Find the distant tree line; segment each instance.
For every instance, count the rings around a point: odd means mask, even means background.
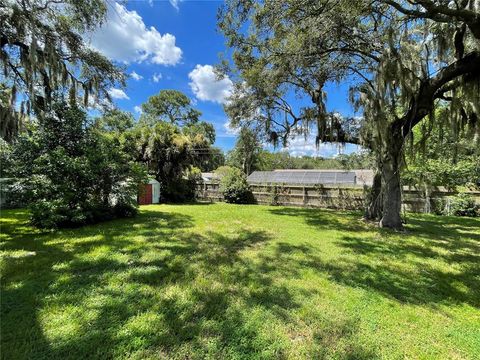
[[[316,156],[303,155],[303,156],[291,156],[288,151],[276,151],[272,152],[264,149],[261,139],[258,133],[249,128],[242,128],[239,132],[234,148],[226,154],[226,164],[241,169],[247,176],[254,171],[266,171],[278,169],[373,169],[375,162],[371,151],[366,150],[349,154],[339,154],[331,158],[324,158]]]

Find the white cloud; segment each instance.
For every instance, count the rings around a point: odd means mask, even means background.
[[[224,131],[225,131],[227,136],[225,137],[236,137],[240,132],[240,128],[238,127],[236,128],[231,126],[230,122],[228,121],[223,124]]]
[[[217,79],[213,66],[209,65],[201,65],[197,64],[195,68],[188,75],[191,81],[189,84],[196,97],[201,100],[217,102],[218,103],[224,103],[231,93],[233,85],[232,81],[227,76],[221,79]]]
[[[312,156],[329,157],[333,157],[337,155],[345,153],[349,153],[357,150],[357,146],[353,145],[352,146],[334,143],[322,143],[317,147],[315,143],[315,134],[309,134],[306,139],[305,136],[301,135],[296,136],[291,139],[286,147],[280,150],[286,152],[293,156]]]
[[[154,73],[152,78],[153,82],[158,83],[162,78],[162,74],[160,73]]]
[[[181,0],[169,0],[169,2],[178,12],[179,8],[179,3],[183,1]]]
[[[111,88],[108,90],[108,94],[114,99],[126,99],[126,100],[130,99],[126,93],[121,89],[113,88]]]
[[[143,113],[142,112],[142,108],[141,107],[137,105],[137,106],[134,107],[134,111],[139,114]]]
[[[126,63],[135,62],[150,61],[157,64],[168,65],[175,65],[180,61],[182,54],[182,50],[175,45],[176,37],[168,33],[160,34],[153,26],[148,28],[143,21],[142,17],[135,11],[129,11],[122,5],[115,3],[109,6],[106,23],[91,36],[91,45],[96,49],[111,59]]]
[[[129,75],[135,80],[138,81],[144,78],[143,77],[143,76],[140,75],[134,71],[131,71],[133,72]]]
[[[114,104],[113,104],[106,99],[105,98],[99,99],[93,94],[89,96],[88,100],[87,109],[90,111],[103,111],[107,109],[110,110],[114,108]]]

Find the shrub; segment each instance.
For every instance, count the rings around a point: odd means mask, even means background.
[[[70,215],[67,212],[67,210],[59,200],[54,200],[50,201],[46,200],[38,200],[40,201],[35,201],[30,205],[31,219],[31,223],[35,226],[41,228],[47,228],[52,229],[60,226],[66,222]]]
[[[113,210],[115,217],[120,218],[128,218],[136,216],[138,212],[138,208],[136,206],[132,206],[132,204],[121,203],[117,203],[114,207]]]
[[[475,204],[474,198],[468,194],[464,193],[460,193],[460,194],[450,197],[445,208],[444,213],[446,215],[464,216],[473,217],[480,216],[480,206]]]
[[[226,166],[221,166],[217,168],[214,172],[218,177],[220,179],[234,171],[233,169],[237,169],[231,166],[228,166],[224,165]]]
[[[162,189],[161,193],[163,198],[169,201],[176,202],[185,202],[191,201],[195,199],[196,185],[201,179],[201,170],[195,167],[191,167],[191,168],[184,172],[183,177],[174,181],[170,181],[162,184]]]
[[[201,170],[200,169],[196,167],[191,167],[193,168],[190,168],[186,176],[186,194],[188,198],[188,200],[194,200],[196,195],[196,189],[197,183],[201,182],[202,178]]]
[[[22,189],[27,189],[30,206],[32,224],[40,228],[50,228],[73,227],[108,220],[116,217],[133,216],[136,211],[136,197],[139,183],[143,182],[145,175],[143,167],[135,164],[131,155],[124,151],[119,139],[115,134],[103,132],[88,124],[85,112],[65,104],[57,104],[53,111],[42,119],[42,124],[19,138],[13,149],[16,161],[15,168]]]
[[[245,174],[241,170],[237,168],[224,166],[220,168],[216,172],[220,177],[220,191],[223,195],[224,199],[227,203],[246,204],[253,203],[254,201],[253,195],[247,182]]]
[[[12,208],[22,208],[27,206],[29,201],[28,190],[20,180],[12,178],[5,179],[0,179],[0,196],[2,200],[2,205],[1,205],[3,209]]]
[[[431,201],[431,212],[436,215],[446,215],[445,210],[446,212],[447,200],[448,199],[442,198],[432,198]]]

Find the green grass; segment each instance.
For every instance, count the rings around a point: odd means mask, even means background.
[[[28,214],[22,210],[2,211],[1,357],[5,359],[66,359],[73,358],[186,359],[326,358],[343,359],[399,358],[420,359],[475,359],[480,353],[480,221],[473,219],[410,215],[406,235],[382,231],[361,221],[359,213],[263,206],[199,205],[144,206],[139,217],[53,233],[41,233],[26,225]]]

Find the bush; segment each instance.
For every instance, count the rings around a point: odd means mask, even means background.
[[[34,202],[30,205],[31,219],[31,224],[39,228],[46,228],[51,229],[59,227],[65,223],[71,214],[68,214],[67,210],[59,200],[55,201],[40,200]]]
[[[26,189],[30,205],[32,224],[40,228],[51,228],[74,227],[112,219],[118,217],[133,216],[136,212],[136,197],[139,184],[145,180],[144,167],[134,163],[132,156],[123,148],[119,137],[112,133],[103,132],[88,123],[85,112],[66,104],[57,104],[53,111],[42,119],[42,124],[19,137],[13,148],[14,158],[16,162],[13,166],[19,181],[19,188]]]
[[[444,212],[445,215],[465,216],[470,217],[475,217],[480,216],[480,206],[475,204],[474,198],[468,194],[464,193],[461,193],[457,195],[449,198],[446,205]]]
[[[122,203],[118,203],[114,206],[113,210],[115,217],[120,218],[128,218],[136,216],[138,212],[138,208],[137,207],[130,204]]]
[[[3,209],[14,208],[22,208],[27,206],[29,202],[28,190],[18,179],[10,178],[5,179],[0,179],[0,194],[2,206]]]
[[[187,202],[193,199],[190,182],[183,178],[181,179],[177,179],[174,183],[170,182],[161,184],[161,195],[162,199],[168,202]]]
[[[84,205],[73,208],[69,208],[60,198],[55,200],[47,200],[35,201],[30,205],[31,219],[31,224],[39,228],[49,229],[64,228],[79,227],[84,225],[91,224],[118,218],[126,218],[135,216],[138,211],[137,207],[130,205],[132,204],[118,203],[112,207],[99,204],[95,205],[81,204]]]
[[[443,198],[432,198],[431,201],[431,212],[436,215],[446,215],[445,211],[446,209],[447,203],[447,199]]]
[[[220,168],[216,172],[220,177],[220,191],[223,195],[224,199],[227,203],[246,204],[254,203],[254,198],[246,179],[246,175],[238,168],[224,166]]]
[[[177,202],[183,202],[194,201],[196,192],[196,187],[197,183],[201,180],[201,170],[195,167],[192,167],[184,173],[183,177],[174,181],[170,181],[162,184],[162,189],[161,193],[162,197],[168,201]]]

